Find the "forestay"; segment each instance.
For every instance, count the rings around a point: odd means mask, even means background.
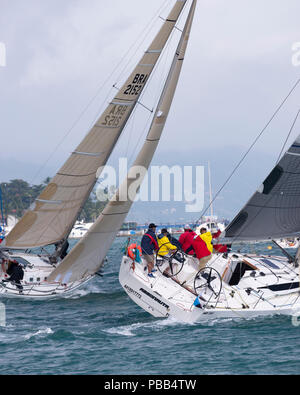
[[[136,160],[128,173],[127,178],[122,184],[113,199],[109,202],[100,216],[87,234],[83,237],[62,262],[51,274],[47,281],[58,281],[64,283],[75,281],[95,273],[100,268],[109,248],[126,217],[130,209],[137,192],[143,181],[145,173],[149,166],[160,139],[169,111],[173,98],[179,77],[190,33],[191,27],[196,5],[196,0],[193,0],[185,26],[165,85],[152,122],[148,135]],[[145,171],[140,171],[142,167]]]
[[[104,166],[137,102],[149,78],[187,0],[178,0],[157,35],[128,79],[93,127],[41,194],[36,200],[33,206],[23,217],[6,238],[6,247],[22,249],[47,245],[55,243],[66,238],[71,230],[84,204],[94,187],[98,168]]]
[[[234,240],[262,240],[275,239],[299,235],[300,231],[300,135],[290,148],[284,155],[265,180],[261,186],[254,194],[245,206],[228,226],[225,230],[225,239]]]

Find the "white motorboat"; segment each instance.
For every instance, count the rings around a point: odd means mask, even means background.
[[[196,227],[195,232],[198,234],[200,234],[200,230],[203,228],[205,228],[210,232],[213,234],[218,232],[219,231],[223,232],[224,231],[226,227],[222,222],[218,222],[217,219],[215,220],[209,220],[205,222],[202,223]]]
[[[80,239],[74,248],[66,256],[69,236],[79,215],[111,153],[136,106],[143,91],[167,43],[186,4],[186,0],[177,0],[166,19],[161,22],[161,28],[138,63],[92,128],[25,214],[9,233],[0,245],[0,257],[10,262],[2,261],[0,268],[0,294],[6,296],[37,297],[51,297],[58,294],[63,294],[85,283],[95,275],[104,264],[107,252],[123,222],[114,221],[114,215],[104,210],[98,219]],[[8,278],[5,270],[10,268],[18,268],[18,281],[13,280],[13,272]],[[44,252],[46,246],[53,246],[51,253]],[[43,254],[34,254],[33,251],[42,248]],[[113,204],[117,208],[117,201]]]
[[[81,238],[86,234],[93,224],[94,223],[85,223],[81,221],[77,221],[71,231],[69,235],[69,239],[79,239]]]

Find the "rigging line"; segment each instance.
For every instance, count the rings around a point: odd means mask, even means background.
[[[276,165],[279,163],[281,156],[284,150],[288,140],[291,134],[298,119],[298,117],[300,113],[300,109],[299,109],[293,123],[287,136],[281,150],[277,160]]]
[[[145,126],[141,134],[137,140],[136,144],[130,157],[129,163],[131,163],[133,162],[133,158],[135,155],[137,148],[141,141],[144,136],[145,138],[146,133],[148,133],[148,129],[150,126],[150,119],[152,123],[152,113],[150,113],[148,118],[145,124]]]
[[[153,108],[156,108],[160,99],[160,96],[162,92],[161,85],[166,81],[168,73],[166,73],[166,65],[168,56],[170,49],[171,44],[174,34],[174,29],[165,47],[162,55],[159,59],[154,69],[147,82],[148,87],[154,77],[155,73],[160,66],[164,69],[160,73],[160,79],[159,88],[156,88],[156,92],[155,96]],[[150,120],[153,116],[154,109],[149,115],[145,123],[145,127],[143,128],[142,132],[138,138],[135,146],[129,160],[129,165],[133,160],[133,156],[135,155],[137,148],[146,132],[148,132],[147,128],[148,129],[151,125]],[[143,91],[139,100],[140,102],[146,93],[146,91]],[[135,107],[132,116],[138,109],[138,107]],[[128,120],[126,127],[127,128],[131,121],[132,120]],[[161,66],[163,59],[165,63]],[[141,105],[144,107],[146,106]]]
[[[158,60],[147,82],[147,86],[149,86],[155,75],[157,70],[160,66],[164,58],[166,63],[168,58],[164,55],[167,53],[168,54],[170,49],[171,43],[173,39],[175,30],[174,28],[164,48],[162,55]],[[138,140],[133,152],[131,159],[145,131],[149,121],[149,119],[152,115],[154,110],[151,110],[142,103],[143,98],[146,93],[146,90],[143,90],[139,99],[138,104],[147,109],[150,113],[150,117],[147,119],[145,128],[142,131],[142,133]],[[135,106],[132,113],[129,118],[123,132],[123,136],[125,131],[128,127],[135,114],[138,109],[138,106]],[[107,101],[111,91],[106,97],[100,108],[96,114],[100,114],[103,105]],[[115,89],[119,90],[117,81],[110,89]],[[160,91],[156,94],[157,97],[154,102],[154,106],[157,102],[158,103]],[[134,54],[138,51],[142,43],[141,43],[136,50]],[[122,72],[123,73],[130,60],[124,68]],[[94,122],[98,119],[99,115],[97,115]],[[160,78],[166,80],[166,76]],[[166,64],[162,67],[166,68]],[[183,16],[181,14],[180,18]],[[142,42],[145,40],[143,38]],[[163,74],[163,72],[160,73]]]
[[[138,51],[140,49],[146,38],[149,34],[153,27],[154,20],[156,20],[159,16],[160,12],[166,8],[168,6],[165,4],[170,3],[170,1],[166,1],[163,6],[159,8],[158,13],[157,11],[155,15],[143,30],[139,36],[138,40],[134,43],[130,49],[130,52],[139,40],[141,37],[141,41],[133,53],[129,58],[129,59],[119,74],[116,78],[116,83],[113,85],[117,85],[122,76],[125,72],[131,62],[135,62],[134,57]]]
[[[4,227],[5,223],[4,217],[3,204],[3,199],[1,184],[0,186],[0,201],[1,217],[2,224]]]
[[[65,135],[63,137],[49,156],[33,177],[30,182],[31,185],[33,182],[45,167],[59,147],[61,146],[64,141],[69,135],[81,119],[86,112],[90,106],[96,99],[100,92],[112,77],[114,73],[115,73],[129,53],[136,44],[139,39],[139,37],[130,48],[124,55],[107,78],[96,91],[96,92],[81,112]],[[154,17],[152,17],[146,28],[143,29],[141,35],[153,22],[153,21],[165,6],[165,5],[159,8],[158,12],[156,12]],[[169,1],[167,1],[163,4],[165,4]],[[137,36],[140,37],[140,35]]]
[[[106,81],[107,82],[108,80],[125,59],[127,55],[129,59],[119,74],[115,79],[117,82],[114,83],[112,87],[118,90],[120,90],[120,88],[118,88],[118,82],[121,78],[122,75],[125,74],[125,71],[132,60],[140,48],[144,41],[146,37],[149,33],[152,28],[153,23],[154,21],[162,10],[167,7],[166,4],[171,2],[167,0],[163,6],[162,6],[151,20],[138,36],[139,37],[130,48],[114,70]],[[100,112],[101,113],[104,106],[106,102],[107,102],[111,92],[111,89],[109,92],[96,113],[96,115],[90,127],[94,126],[93,125],[99,117]],[[141,37],[142,37],[141,42],[137,47],[130,57],[128,55],[133,49],[135,45],[136,45],[140,38]],[[137,102],[142,105],[144,104]],[[128,70],[126,74],[127,76],[128,72]],[[141,96],[139,100],[143,97]]]
[[[232,242],[234,242],[239,236],[242,231],[242,228],[243,230],[245,229],[254,221],[261,212],[263,208],[265,208],[268,203],[272,198],[272,196],[270,196],[266,201],[263,206],[261,206],[259,210],[256,214],[252,219],[244,228],[242,227],[237,235],[233,238]],[[290,135],[295,126],[297,120],[300,112],[300,109],[299,109],[295,118],[290,129],[289,134]],[[291,174],[289,174],[287,178],[287,181],[291,176]],[[297,85],[300,80],[300,78],[297,83]],[[283,151],[283,148],[282,149]]]
[[[147,28],[147,31],[142,39],[141,43],[140,43],[131,57],[117,78],[117,82],[113,85],[117,85],[120,79],[121,79],[121,75],[123,74],[130,63],[133,57],[137,52],[143,43],[144,41],[146,36],[148,35],[152,28],[152,26],[148,27],[157,16],[155,16],[147,26],[144,30],[145,32]],[[179,17],[178,16],[177,24],[183,17],[184,11],[187,7],[187,5],[188,1],[187,1],[184,6],[182,11]],[[177,29],[176,25],[175,25],[168,40],[166,47],[172,38],[173,35],[175,30]],[[158,15],[163,10],[167,8],[166,4],[165,6],[162,6],[158,13]],[[164,20],[164,21],[167,19],[161,18],[159,15],[158,18],[160,18]],[[143,92],[140,98],[141,99],[144,92]],[[169,7],[170,2],[169,0],[168,5]],[[151,73],[151,77],[154,73]],[[149,82],[150,81],[146,82],[149,83]],[[157,64],[156,67],[157,69]]]
[[[133,134],[135,123],[136,118],[135,120],[136,113],[134,117],[132,117],[130,130],[129,132],[127,145],[126,150],[125,157],[128,158],[129,149],[131,140]],[[121,182],[121,180],[119,180],[119,185]]]
[[[260,132],[248,149],[234,168],[219,190],[217,192],[208,206],[204,209],[200,218],[205,214],[210,207],[215,201],[219,195],[231,179],[250,152],[260,138],[268,127],[279,112],[284,105],[288,99],[296,89],[300,82],[300,78],[299,78],[292,88],[273,114],[270,119]]]

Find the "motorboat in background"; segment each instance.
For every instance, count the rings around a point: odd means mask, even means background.
[[[224,222],[220,222],[218,221],[218,217],[216,216],[210,217],[212,216],[206,216],[208,217],[203,216],[202,219],[203,222],[196,226],[195,231],[198,234],[200,234],[200,230],[201,228],[205,228],[213,234],[218,232],[219,231],[223,232],[225,230],[226,226]]]
[[[81,238],[86,234],[93,224],[94,223],[86,223],[82,221],[76,221],[76,222],[69,235],[69,239],[79,239]]]
[[[300,246],[300,238],[298,237],[294,237],[296,238],[290,238],[275,240],[275,241],[281,248],[286,249],[298,249]]]

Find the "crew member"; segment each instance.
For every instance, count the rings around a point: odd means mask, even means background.
[[[207,247],[206,243],[205,243],[201,237],[201,235],[196,235],[193,240],[192,246],[197,259],[198,259],[199,266],[199,270],[205,267],[207,262],[211,259],[211,253]]]
[[[194,255],[195,252],[194,251],[192,247],[193,241],[196,234],[191,228],[189,225],[185,225],[184,229],[184,233],[180,235],[179,242],[181,245],[182,250],[186,253],[190,255]]]
[[[22,267],[17,260],[9,260],[8,262],[8,266],[7,273],[10,277],[6,280],[3,281],[9,281],[15,284],[19,291],[22,292],[23,288],[23,287],[21,284],[21,280],[23,279],[24,275],[24,271]]]
[[[169,252],[178,250],[177,249],[177,247],[171,243],[169,238],[167,229],[163,229],[162,228],[161,233],[158,237],[158,245],[159,249],[158,252],[160,256],[164,256],[168,254]]]
[[[213,252],[212,237],[212,235],[210,231],[206,231],[208,230],[205,228],[201,228],[200,231],[200,236],[201,238],[205,243],[208,249],[211,253]]]
[[[157,226],[153,223],[151,223],[148,228],[147,232],[143,235],[141,242],[142,253],[142,257],[146,260],[147,264],[148,272],[148,276],[154,278],[156,277],[152,274],[157,270],[155,269],[154,268],[154,252],[158,250],[159,249],[158,244],[158,242],[155,234]]]

